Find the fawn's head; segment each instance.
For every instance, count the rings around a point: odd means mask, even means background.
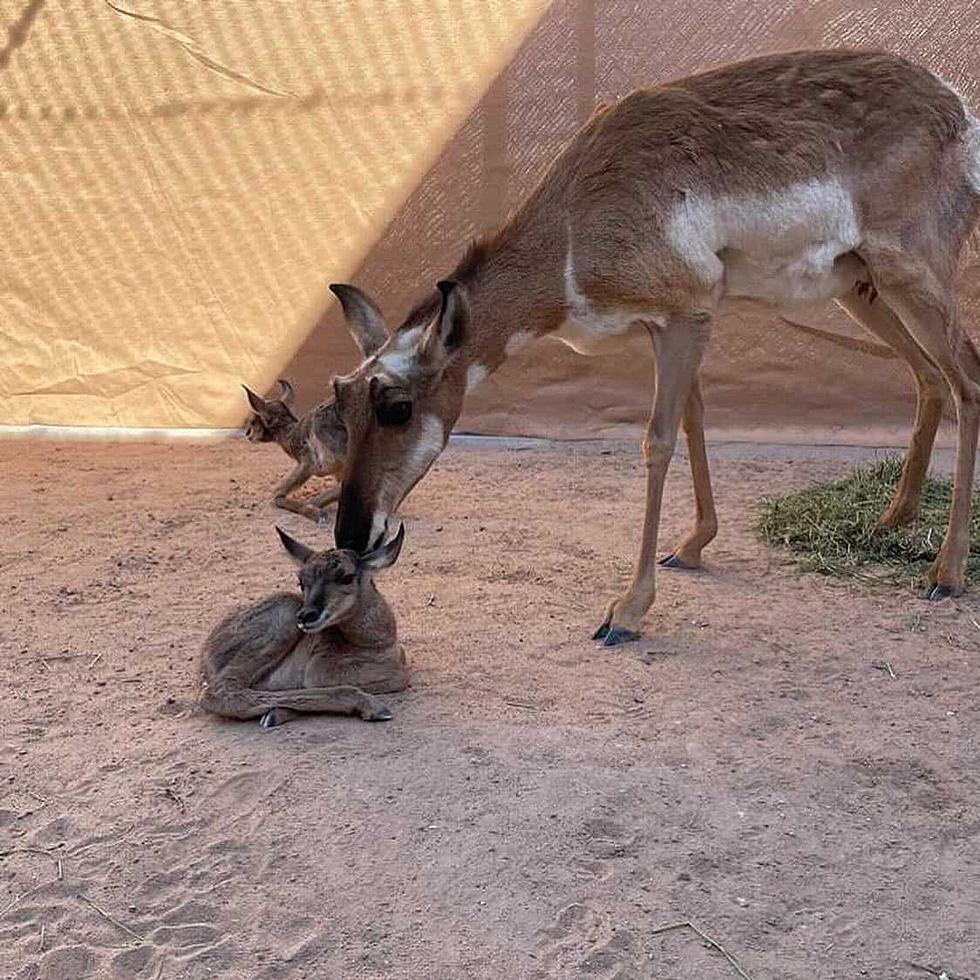
[[[378,536],[387,519],[444,449],[450,432],[461,411],[465,387],[465,371],[452,369],[466,334],[468,309],[463,287],[453,282],[440,282],[437,293],[414,312],[398,331],[389,336],[381,313],[366,294],[352,286],[334,285],[330,287],[341,301],[349,328],[366,358],[352,374],[334,379],[336,410],[347,431],[347,460],[335,530],[337,545],[361,550]]]
[[[350,617],[364,597],[366,590],[370,589],[374,573],[395,563],[404,541],[404,523],[393,538],[385,544],[383,534],[372,550],[360,554],[348,549],[332,549],[319,552],[295,540],[280,528],[276,528],[284,548],[299,568],[298,577],[303,603],[297,615],[297,626],[304,632],[317,633]]]
[[[292,387],[288,381],[281,379],[277,383],[276,392],[274,398],[264,399],[243,385],[248,402],[254,413],[248,420],[245,427],[245,437],[252,442],[262,442],[273,441],[279,433],[296,422],[296,417],[289,406],[293,403],[294,393]]]

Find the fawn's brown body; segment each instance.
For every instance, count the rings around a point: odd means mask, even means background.
[[[253,413],[245,427],[246,438],[252,442],[274,442],[297,463],[293,469],[274,491],[273,501],[276,506],[320,523],[324,521],[327,506],[339,498],[340,484],[344,475],[346,452],[346,432],[339,420],[332,400],[319,404],[299,417],[292,412],[293,391],[287,380],[279,380],[276,398],[262,398],[246,387],[245,391]],[[335,485],[305,501],[293,499],[290,494],[302,487],[312,476],[334,478]]]
[[[363,556],[339,549],[316,553],[279,531],[285,548],[300,566],[301,597],[287,592],[277,592],[226,616],[212,631],[204,644],[202,662],[205,684],[202,706],[215,714],[238,719],[261,717],[263,727],[273,727],[304,711],[355,714],[366,720],[387,720],[392,714],[374,695],[402,691],[410,683],[405,657],[398,643],[395,618],[391,608],[372,582],[373,573],[394,563],[403,539],[403,530],[392,541]]]

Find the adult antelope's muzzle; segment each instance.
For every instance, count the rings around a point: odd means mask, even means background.
[[[367,505],[364,495],[358,485],[345,483],[342,488],[335,524],[334,534],[336,547],[350,549],[360,554],[368,548],[373,519],[373,509]]]

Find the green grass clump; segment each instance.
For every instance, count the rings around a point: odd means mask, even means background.
[[[902,458],[888,457],[859,467],[843,479],[820,483],[788,495],[764,499],[755,528],[767,543],[787,547],[794,555],[799,569],[841,578],[858,576],[903,583],[920,579],[938,552],[945,532],[951,498],[952,480],[927,478],[923,488],[919,521],[908,527],[885,531],[876,531],[876,524],[888,505],[900,477]],[[971,523],[971,552],[967,563],[966,582],[980,581],[980,492],[974,496]]]

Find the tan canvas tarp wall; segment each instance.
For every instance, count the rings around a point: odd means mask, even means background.
[[[1,0],[0,123],[2,130],[0,217],[0,423],[117,426],[234,426],[244,416],[241,381],[263,388],[288,363],[328,301],[327,281],[350,277],[546,6],[546,0]]]
[[[323,394],[330,376],[353,366],[355,351],[324,288],[330,280],[352,280],[373,293],[393,321],[449,268],[467,241],[515,206],[597,100],[746,54],[804,46],[882,46],[913,57],[940,72],[976,106],[980,71],[980,18],[974,3],[704,2],[617,0],[442,0],[194,3],[156,0],[13,2],[0,2],[8,42],[0,50],[0,123],[3,127],[0,423],[141,426],[230,426],[244,416],[239,381],[263,388],[282,372],[294,380],[304,404]],[[765,314],[741,311],[718,323],[705,371],[709,426],[730,436],[849,441],[902,441],[912,410],[912,390],[902,365],[836,349],[794,332]],[[570,437],[634,434],[649,410],[651,366],[642,336],[618,355],[586,360],[548,339],[522,353],[470,397],[461,430]],[[980,298],[980,271],[971,255],[962,273],[968,314]],[[842,314],[808,314],[807,322],[856,335]]]

